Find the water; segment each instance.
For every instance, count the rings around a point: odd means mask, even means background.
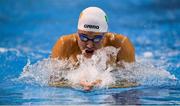
[[[0,76],[0,104],[16,104],[20,105],[27,104],[59,104],[63,105],[72,104],[76,105],[80,104],[85,105],[101,105],[124,104],[180,104],[180,85],[179,81],[180,77],[180,62],[179,64],[180,52],[180,2],[177,0],[147,0],[143,1],[139,0],[128,0],[120,1],[116,0],[106,1],[89,1],[85,2],[81,0],[72,1],[72,0],[64,1],[66,0],[40,0],[35,2],[29,0],[23,1],[1,0],[0,3]],[[108,82],[101,87],[97,88],[90,92],[86,92],[79,88],[61,88],[51,87],[47,85],[48,72],[54,71],[52,61],[48,58],[51,52],[52,47],[56,41],[61,35],[73,33],[76,31],[78,16],[81,11],[88,6],[98,6],[105,10],[108,16],[110,31],[123,34],[129,37],[135,46],[136,50],[136,63],[131,65],[127,65],[127,69],[123,69],[126,71],[120,71],[120,75],[122,79],[124,74],[131,73],[128,79],[131,80],[137,80],[142,86],[123,88],[115,88],[107,89]],[[101,78],[104,80],[111,79],[108,83],[113,83],[115,79],[111,75],[104,73]],[[74,78],[69,74],[71,80],[74,84],[78,79],[75,74]],[[25,75],[23,72],[27,67],[28,65],[31,71]],[[97,72],[100,66],[93,66],[93,72]],[[59,71],[64,65],[58,66],[57,67]],[[85,64],[81,67],[87,66],[92,64]],[[110,66],[105,72],[112,69]],[[102,68],[106,66],[101,62]],[[81,73],[81,69],[76,71]],[[89,62],[90,63],[96,62],[97,61]],[[89,80],[93,79],[91,76]]]

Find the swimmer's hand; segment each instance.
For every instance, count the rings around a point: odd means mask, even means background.
[[[83,88],[85,91],[89,91],[92,90],[93,87],[101,83],[103,81],[101,80],[96,80],[92,82],[82,81],[81,79],[80,84]]]

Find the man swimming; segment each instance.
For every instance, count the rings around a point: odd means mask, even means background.
[[[107,17],[104,11],[101,9],[97,7],[89,7],[82,11],[79,17],[77,33],[72,34],[63,36],[57,41],[52,50],[52,58],[57,58],[63,60],[67,59],[73,61],[71,62],[75,62],[78,61],[77,56],[77,55],[81,54],[85,57],[87,58],[91,58],[95,51],[98,49],[109,46],[112,46],[116,48],[120,48],[119,53],[118,51],[117,57],[115,61],[116,63],[120,61],[129,62],[134,62],[135,60],[135,56],[134,49],[133,45],[127,37],[122,35],[109,32],[108,33],[108,28]],[[98,84],[102,81],[97,79],[96,81],[92,82],[80,81],[79,83],[85,90],[89,90],[93,88],[93,86],[97,85]]]

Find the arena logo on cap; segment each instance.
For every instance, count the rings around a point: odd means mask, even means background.
[[[99,26],[95,25],[90,25],[86,24],[85,23],[84,28],[88,28],[99,29]]]

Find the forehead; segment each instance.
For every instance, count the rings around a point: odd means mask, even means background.
[[[82,33],[85,34],[90,37],[94,37],[98,35],[103,35],[105,33],[100,32],[96,32],[86,31],[78,30],[78,33]]]

